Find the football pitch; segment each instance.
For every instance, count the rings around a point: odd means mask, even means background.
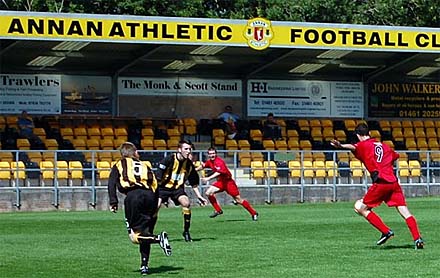
[[[188,244],[182,240],[182,217],[180,208],[165,208],[161,209],[156,231],[166,230],[169,234],[173,251],[172,257],[166,257],[158,246],[152,246],[150,265],[150,277],[365,277],[440,277],[440,230],[439,226],[440,198],[408,198],[408,206],[417,219],[426,244],[424,250],[414,250],[413,241],[404,221],[393,208],[383,205],[376,210],[397,235],[383,246],[374,245],[380,234],[361,217],[354,213],[351,202],[255,206],[260,215],[259,221],[253,222],[247,212],[239,206],[224,206],[224,214],[214,219],[210,219],[211,207],[194,207],[191,233],[194,241]],[[0,277],[140,277],[138,246],[131,244],[126,234],[122,210],[115,214],[106,211],[66,212],[0,213]]]

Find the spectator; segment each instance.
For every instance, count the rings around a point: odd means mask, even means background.
[[[33,135],[33,131],[34,125],[32,118],[28,115],[27,111],[22,111],[21,116],[18,117],[17,123],[19,130],[19,135],[24,138],[28,138],[28,139]]]
[[[237,122],[241,119],[240,118],[237,114],[233,113],[232,108],[230,105],[225,106],[225,107],[223,112],[219,114],[217,118],[222,120],[225,123],[226,127],[226,132],[229,139],[233,139],[237,140],[242,139],[246,139],[247,137],[247,131],[243,130],[239,130],[237,126]]]
[[[225,106],[224,111],[218,115],[217,119],[221,119],[227,124],[231,122],[236,123],[240,118],[237,114],[233,113],[232,108],[230,105],[226,105],[228,106]]]
[[[23,110],[20,116],[18,117],[17,124],[19,131],[19,135],[21,138],[25,138],[29,140],[31,144],[40,144],[42,143],[39,137],[33,133],[34,125],[32,118],[28,115],[27,111]]]
[[[264,123],[263,132],[263,137],[266,139],[270,139],[277,140],[282,139],[281,130],[281,128],[276,121],[273,113],[268,113],[268,114]]]

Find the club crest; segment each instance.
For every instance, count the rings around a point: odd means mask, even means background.
[[[273,37],[273,33],[270,21],[262,18],[256,18],[248,20],[247,25],[244,31],[244,35],[247,40],[248,45],[252,48],[257,50],[261,50],[265,49],[270,46],[270,41]]]

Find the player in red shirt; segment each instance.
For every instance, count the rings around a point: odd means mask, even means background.
[[[206,183],[208,181],[216,178],[217,180],[207,189],[206,194],[209,200],[214,208],[214,212],[209,216],[212,218],[216,217],[219,215],[224,214],[215,196],[216,193],[224,191],[234,198],[236,203],[242,205],[251,215],[253,221],[258,221],[258,213],[255,211],[247,200],[241,198],[239,190],[235,182],[232,178],[232,175],[226,164],[223,159],[217,156],[217,150],[212,147],[208,149],[208,155],[209,159],[196,168],[197,172],[205,168],[209,168],[214,172],[209,176],[201,178],[202,182]]]
[[[347,149],[352,151],[356,158],[361,161],[369,172],[372,179],[373,183],[363,198],[356,201],[354,207],[355,211],[362,216],[372,225],[382,233],[381,236],[377,242],[377,246],[383,244],[389,239],[393,237],[394,233],[372,209],[380,205],[383,201],[390,207],[395,207],[400,214],[405,220],[414,240],[415,245],[415,249],[421,249],[425,246],[420,234],[416,220],[407,207],[405,197],[397,178],[394,173],[393,162],[399,158],[399,154],[394,151],[387,145],[377,141],[369,136],[369,127],[365,124],[360,124],[356,127],[355,132],[359,140],[357,144],[342,144],[336,140],[332,140],[331,143],[334,147]]]

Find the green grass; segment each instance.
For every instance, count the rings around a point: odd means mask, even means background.
[[[408,199],[409,208],[418,220],[426,245],[425,250],[414,250],[410,234],[405,224],[396,211],[383,205],[376,210],[397,235],[383,246],[374,245],[380,234],[352,210],[352,203],[332,203],[256,206],[260,214],[260,221],[253,222],[245,210],[238,206],[225,206],[223,215],[213,219],[207,217],[211,212],[211,208],[193,208],[192,236],[195,242],[185,243],[181,236],[182,220],[180,208],[161,209],[156,231],[168,230],[174,252],[171,257],[165,257],[158,246],[153,246],[150,263],[151,277],[356,277],[438,277],[440,272],[439,198]],[[138,277],[139,258],[138,247],[130,243],[125,231],[122,211],[115,215],[108,212],[52,212],[30,213],[25,212],[0,214],[0,277]]]

